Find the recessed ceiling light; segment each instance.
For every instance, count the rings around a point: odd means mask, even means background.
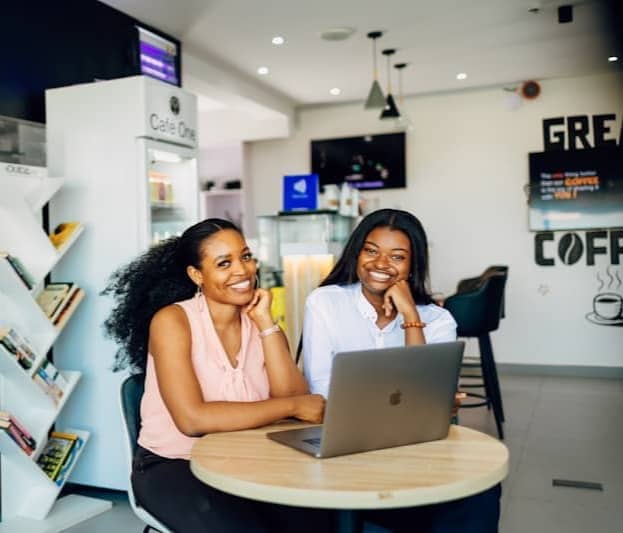
[[[285,40],[282,36],[274,36],[272,40],[272,44],[276,45],[280,45],[284,44]]]
[[[341,89],[334,87],[335,88],[331,88],[329,92],[330,92],[331,95],[336,96],[337,96],[341,94]]]
[[[349,38],[356,31],[355,28],[349,27],[336,27],[325,30],[321,34],[321,38],[328,41],[341,41]]]
[[[457,74],[456,77],[457,80],[465,80],[467,78],[467,74],[462,72]]]
[[[257,73],[260,75],[266,75],[269,73],[269,69],[267,67],[263,66],[262,66],[257,69]]]
[[[610,56],[609,58],[608,56],[608,61],[611,62],[615,62],[619,60],[618,56]]]

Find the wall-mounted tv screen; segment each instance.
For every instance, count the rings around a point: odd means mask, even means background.
[[[311,141],[311,171],[319,175],[320,185],[348,183],[357,189],[371,189],[402,188],[406,187],[405,132]]]
[[[142,74],[149,76],[174,85],[180,86],[180,66],[178,45],[174,42],[144,28],[137,26],[139,35],[139,54],[140,70]]]
[[[614,146],[589,149],[566,151],[551,151],[529,154],[530,182],[529,207],[529,226],[532,231],[553,230],[566,230],[600,228],[623,227],[623,148]]]

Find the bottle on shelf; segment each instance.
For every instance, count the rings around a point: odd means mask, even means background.
[[[330,210],[335,211],[339,211],[339,192],[337,184],[328,184],[324,186],[324,196],[323,200],[324,208]]]
[[[345,216],[351,216],[352,211],[351,204],[351,187],[347,182],[343,182],[340,189],[339,206],[339,214]]]
[[[350,215],[353,217],[358,217],[360,213],[359,214],[360,206],[360,192],[358,188],[354,187],[351,190],[351,211]]]

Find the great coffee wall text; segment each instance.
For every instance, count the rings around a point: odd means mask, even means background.
[[[577,264],[584,257],[583,265],[593,266],[597,256],[605,256],[612,265],[619,265],[623,254],[623,229],[601,229],[584,232],[584,239],[579,232],[569,232],[565,233],[549,231],[536,232],[534,240],[534,256],[536,264],[543,266],[553,266],[558,263],[569,265]],[[618,135],[613,131],[616,115],[612,114],[589,115],[547,118],[542,121],[544,151],[558,151],[623,146],[623,120]],[[595,179],[591,177],[569,176],[564,177],[570,186],[582,186],[582,179]]]

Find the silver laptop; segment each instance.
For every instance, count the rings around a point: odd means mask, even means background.
[[[464,341],[337,353],[334,359],[323,425],[268,433],[269,438],[319,458],[329,457],[442,439],[448,434],[454,400],[464,348]]]

